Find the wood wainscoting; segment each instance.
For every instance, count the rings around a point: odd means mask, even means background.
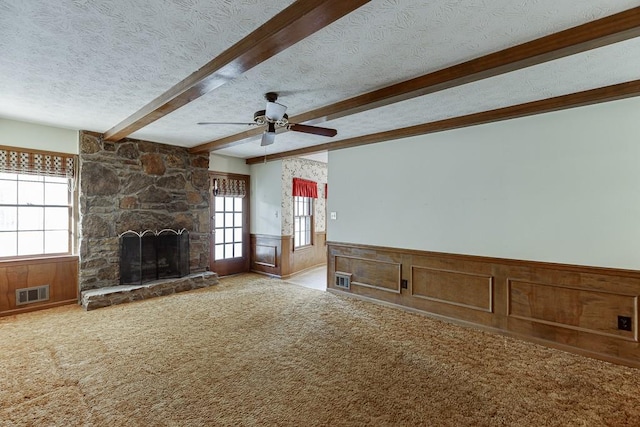
[[[19,260],[0,262],[0,317],[49,308],[67,304],[78,303],[78,256],[64,256],[58,257]],[[36,287],[49,284],[49,297],[47,301],[36,302],[20,305],[16,305],[16,289]]]
[[[314,236],[313,245],[293,249],[293,236],[280,236],[252,234],[250,239],[251,247],[251,270],[255,272],[271,275],[282,278],[287,278],[292,275],[311,268],[325,263],[327,259],[326,232],[316,232]]]
[[[328,289],[337,293],[348,293],[359,297],[391,304],[454,322],[525,339],[549,346],[629,366],[640,367],[640,346],[638,340],[638,298],[640,294],[640,271],[635,271],[461,255],[328,242]],[[346,289],[336,286],[335,274],[350,278],[350,288]]]

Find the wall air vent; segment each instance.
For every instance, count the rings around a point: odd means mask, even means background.
[[[349,290],[350,288],[351,277],[352,275],[348,273],[336,272],[335,275],[335,286],[338,288]]]
[[[16,305],[22,305],[37,302],[45,301],[49,300],[49,285],[42,285],[42,286],[26,288],[18,289],[16,291]]]

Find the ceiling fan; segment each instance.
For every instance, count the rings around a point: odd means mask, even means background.
[[[290,123],[288,120],[288,116],[285,112],[287,107],[277,102],[278,94],[274,92],[269,92],[264,95],[267,101],[265,110],[260,110],[254,113],[254,122],[241,123],[235,122],[199,122],[198,125],[232,124],[233,125],[260,126],[267,126],[262,136],[261,146],[266,146],[274,143],[277,129],[283,128],[288,130],[323,136],[332,137],[337,134],[337,130],[328,128],[300,124]]]

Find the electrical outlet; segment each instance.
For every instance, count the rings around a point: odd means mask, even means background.
[[[402,279],[401,282],[401,288],[404,289],[408,289],[408,281],[406,279]]]
[[[330,212],[330,219],[335,220],[337,219],[337,212]]]
[[[632,331],[632,318],[628,316],[618,316],[618,328],[619,330]]]

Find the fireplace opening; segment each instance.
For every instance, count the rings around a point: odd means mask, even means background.
[[[186,229],[178,230],[165,229],[158,231],[147,230],[140,233],[131,230],[120,234],[120,285],[138,285],[161,279],[182,277],[189,274],[189,234]]]

